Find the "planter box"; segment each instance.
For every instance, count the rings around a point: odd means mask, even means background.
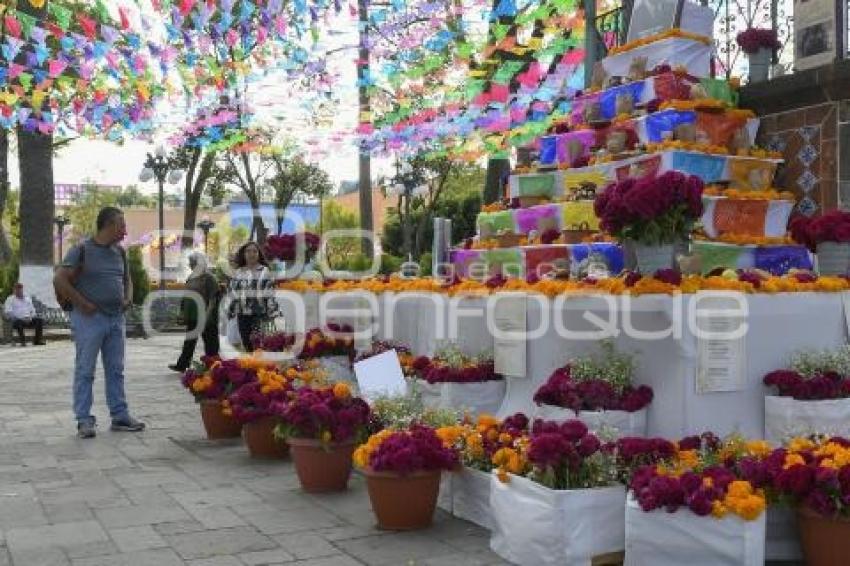
[[[322,367],[328,374],[328,380],[332,382],[345,381],[350,382],[354,382],[354,375],[351,361],[348,356],[329,356],[317,358]]]
[[[493,473],[490,478],[491,486],[490,501],[493,523],[490,548],[503,558],[522,566],[590,566],[593,557],[622,551],[625,547],[625,529],[624,518],[625,488],[621,486],[594,489],[559,491],[550,489],[525,478],[511,475],[509,483],[502,483]],[[654,564],[651,560],[643,564]]]
[[[630,497],[626,504],[625,523],[626,540],[624,566],[683,566],[763,566],[765,557],[765,516],[764,512],[756,521],[746,521],[736,516],[728,516],[722,519],[697,516],[687,509],[681,509],[674,513],[658,510],[648,513],[641,510],[637,502]]]
[[[558,422],[577,419],[582,421],[591,431],[598,432],[605,428],[614,430],[619,437],[636,436],[640,437],[645,436],[647,425],[647,408],[632,413],[621,411],[580,411],[577,416],[573,410],[547,405],[542,405],[537,408],[535,417]]]
[[[816,401],[802,401],[791,398],[770,395],[765,397],[765,439],[777,445],[790,436],[808,435],[814,433],[827,433],[831,435],[846,436],[850,435],[850,399],[843,399]]]
[[[450,477],[451,513],[456,517],[470,522],[492,531],[493,520],[490,506],[491,474],[464,466],[461,471],[443,475]]]
[[[474,415],[485,413],[495,415],[502,406],[506,390],[506,380],[502,380],[473,383],[444,383],[441,398],[441,407],[467,411]]]

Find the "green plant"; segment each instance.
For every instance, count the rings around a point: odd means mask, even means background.
[[[16,253],[15,255],[9,263],[0,267],[0,301],[4,301],[8,296],[12,294],[14,284],[18,281],[19,275],[19,261]]]
[[[142,255],[140,246],[131,246],[128,250],[127,259],[129,272],[133,287],[133,303],[139,305],[143,303],[150,290],[150,281],[147,273],[143,265]]]
[[[636,366],[634,356],[630,354],[618,352],[612,340],[605,340],[601,342],[599,352],[593,356],[580,357],[570,360],[570,377],[577,381],[584,381],[596,379],[604,380],[620,390],[629,386]]]
[[[421,424],[435,428],[453,425],[460,421],[462,416],[460,412],[446,409],[425,408],[420,395],[415,393],[411,395],[389,397],[387,396],[379,397],[372,402],[372,413],[382,428],[397,430],[409,429],[413,424]]]
[[[404,260],[402,258],[386,254],[382,254],[379,272],[384,275],[390,275],[399,271]]]
[[[419,261],[420,267],[420,276],[429,276],[433,275],[433,265],[432,267],[433,258],[432,254],[430,252],[422,254]]]
[[[812,377],[830,372],[835,372],[843,376],[850,375],[850,346],[844,346],[833,350],[809,351],[799,352],[794,355],[791,360],[791,369],[806,377]]]

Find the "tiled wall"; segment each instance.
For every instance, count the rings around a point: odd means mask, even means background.
[[[850,122],[850,101],[824,103],[761,117],[762,121],[759,137],[759,145],[782,152],[786,161],[777,176],[775,186],[796,192],[799,196],[798,211],[809,215],[832,209],[842,203],[850,209]],[[839,142],[839,138],[846,140],[843,144]],[[844,159],[841,167],[839,156]],[[844,155],[839,152],[840,147]]]

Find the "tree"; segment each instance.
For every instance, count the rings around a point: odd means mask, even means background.
[[[117,193],[116,198],[116,206],[123,208],[131,207],[156,208],[157,200],[155,197],[142,193],[136,185],[131,185]]]
[[[322,211],[322,235],[334,230],[351,230],[358,229],[360,225],[358,214],[347,209],[337,202],[332,200],[324,203]],[[359,253],[361,246],[361,242],[359,237],[345,237],[341,238],[335,237],[328,244],[326,251],[326,261],[332,268],[339,269],[348,265],[348,260]]]
[[[483,171],[479,167],[449,160],[443,157],[427,159],[419,155],[410,161],[413,169],[417,173],[413,176],[425,186],[423,194],[407,199],[403,193],[398,196],[397,206],[392,211],[399,223],[401,234],[401,247],[396,246],[391,237],[387,239],[386,224],[384,243],[386,251],[405,257],[409,254],[416,258],[420,257],[421,253],[430,249],[430,238],[426,237],[436,212],[443,199],[444,195],[466,193],[471,190],[477,194],[483,183]],[[447,216],[458,222],[456,216]]]
[[[275,169],[275,174],[268,181],[274,192],[274,202],[276,210],[277,232],[281,233],[285,215],[285,211],[293,200],[299,196],[316,198],[328,195],[333,188],[333,184],[325,171],[313,163],[308,163],[299,155],[288,159],[282,155],[271,156]]]
[[[452,235],[455,243],[475,234],[476,226],[475,221],[482,202],[481,189],[485,172],[477,166],[454,164],[452,172],[446,179],[440,196],[429,203],[424,199],[415,199],[407,222],[416,228],[414,244],[414,258],[418,259],[425,253],[430,251],[433,239],[433,218],[438,217],[450,218],[452,222]],[[390,208],[384,224],[382,246],[386,253],[403,256],[405,254],[403,216],[399,214],[398,208]]]
[[[250,141],[236,146],[222,153],[220,164],[222,181],[239,187],[248,199],[252,209],[253,217],[251,236],[256,236],[257,241],[262,244],[265,240],[266,230],[260,211],[260,205],[263,199],[267,176],[273,171],[274,163],[269,153],[256,151],[260,148],[268,148],[271,144],[273,135],[265,130],[253,130],[248,136]]]
[[[118,206],[118,192],[100,189],[97,185],[87,185],[79,195],[75,197],[73,204],[66,211],[66,216],[70,219],[71,233],[69,243],[77,242],[94,234],[96,226],[96,220],[100,209],[106,206]]]

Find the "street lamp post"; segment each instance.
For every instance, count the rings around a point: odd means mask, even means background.
[[[202,230],[204,237],[204,243],[205,255],[209,256],[208,241],[209,233],[211,229],[215,227],[215,223],[206,216],[202,221],[197,224],[198,228]]]
[[[58,239],[59,247],[59,261],[61,262],[63,259],[63,250],[64,230],[65,226],[70,223],[70,219],[61,213],[60,215],[56,216],[53,221],[57,228]]]
[[[183,175],[182,170],[173,167],[170,159],[166,158],[166,153],[164,147],[158,146],[154,154],[148,153],[143,169],[140,175],[140,181],[145,183],[155,179],[158,184],[158,213],[159,235],[159,290],[165,290],[165,261],[164,238],[164,185],[167,180],[171,185],[179,182]]]

